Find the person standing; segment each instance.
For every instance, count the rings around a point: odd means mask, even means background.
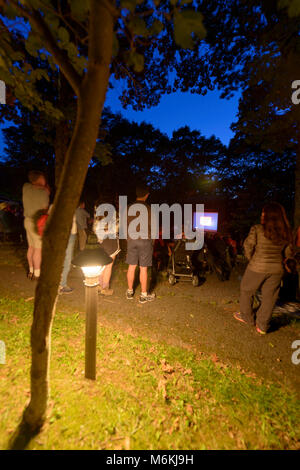
[[[129,300],[133,299],[134,295],[133,285],[134,283],[135,273],[137,265],[139,265],[140,271],[140,276],[141,292],[139,300],[141,304],[155,300],[155,293],[148,293],[147,289],[148,281],[148,267],[152,267],[153,247],[153,243],[151,237],[151,208],[146,204],[149,194],[149,190],[147,186],[138,186],[136,189],[136,203],[144,205],[147,211],[147,215],[148,229],[147,233],[144,233],[145,238],[131,239],[129,235],[127,241],[127,253],[126,262],[128,265],[127,277],[128,287],[126,294],[126,298]],[[128,225],[134,217],[128,216]],[[141,227],[141,231],[145,231],[145,227]]]
[[[77,208],[75,213],[77,226],[78,234],[79,246],[79,250],[82,251],[85,249],[87,238],[87,232],[86,234],[87,226],[87,221],[90,217],[90,215],[85,209],[85,202],[81,201],[78,208]]]
[[[106,204],[110,204],[113,199],[113,195],[108,194],[102,196],[102,200],[95,209],[93,229],[98,241],[101,246],[112,260],[110,264],[105,266],[99,277],[99,293],[106,296],[110,296],[113,295],[113,290],[110,286],[113,265],[117,255],[121,251],[120,247],[118,229],[119,231],[119,218],[116,212],[108,220],[106,216],[106,225],[103,226],[104,215],[98,215],[101,213],[100,208]]]
[[[22,192],[22,199],[24,211],[24,226],[28,243],[27,257],[29,268],[27,276],[29,280],[38,280],[40,273],[41,260],[42,238],[37,232],[34,218],[37,212],[41,210],[47,210],[49,206],[49,201],[50,189],[47,184],[45,176],[43,172],[31,170],[28,174],[29,181],[23,185]]]
[[[292,234],[284,208],[279,204],[274,202],[268,204],[263,208],[261,216],[261,224],[255,225],[251,227],[250,232],[244,243],[244,249],[245,255],[249,262],[241,282],[240,291],[240,312],[234,314],[235,319],[251,325],[256,325],[256,329],[259,334],[266,334],[268,330],[273,310],[279,293],[281,281],[284,271],[284,260],[292,256]],[[256,313],[256,322],[252,305],[253,296],[260,287],[262,295],[261,305]]]
[[[59,294],[67,294],[72,293],[74,289],[68,286],[67,284],[67,280],[71,265],[77,233],[77,229],[76,218],[74,214],[73,219],[73,221],[70,235],[66,251],[63,269],[60,285],[59,292]]]

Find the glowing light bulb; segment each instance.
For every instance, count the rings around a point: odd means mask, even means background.
[[[104,268],[104,266],[85,266],[81,268],[83,272],[85,277],[89,278],[90,277],[96,277],[100,275]]]

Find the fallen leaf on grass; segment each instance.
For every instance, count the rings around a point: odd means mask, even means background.
[[[165,359],[162,359],[161,362],[161,366],[163,371],[167,373],[172,373],[174,372],[174,368],[167,363]]]
[[[162,396],[165,401],[167,398],[166,386],[166,382],[165,378],[161,378],[158,383],[158,391],[162,393]]]
[[[44,442],[40,440],[36,440],[36,442],[35,440],[36,444],[40,445],[38,446],[43,446],[44,444]]]
[[[244,374],[247,376],[245,377],[256,379],[257,377],[255,373],[251,372]]]
[[[174,421],[171,427],[168,431],[168,432],[170,435],[175,431],[179,429],[179,425],[180,419],[178,416]]]
[[[30,297],[26,299],[23,301],[28,302],[34,299],[34,297]]]
[[[211,357],[212,361],[215,363],[217,363],[219,361],[218,356],[214,353]]]
[[[183,375],[191,375],[192,374],[192,370],[190,369],[186,369],[183,371]]]

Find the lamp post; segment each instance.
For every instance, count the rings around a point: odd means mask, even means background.
[[[97,317],[98,295],[99,276],[106,265],[111,263],[113,261],[102,248],[98,247],[97,249],[86,249],[81,252],[73,259],[72,264],[81,267],[85,278],[84,278],[86,306],[86,324],[85,347],[85,377],[92,380],[96,380],[96,349],[97,327]]]

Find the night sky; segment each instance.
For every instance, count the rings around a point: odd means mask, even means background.
[[[131,121],[152,123],[157,128],[171,137],[174,130],[187,125],[192,130],[198,129],[204,136],[209,137],[213,135],[217,136],[226,146],[234,135],[230,129],[231,122],[235,121],[235,117],[238,110],[238,101],[241,94],[236,94],[234,98],[228,100],[220,98],[221,91],[213,91],[209,92],[204,96],[188,93],[177,92],[170,95],[163,96],[159,105],[140,112],[133,111],[131,107],[124,110],[118,98],[117,90],[109,90],[107,94],[106,105],[110,107],[113,112],[119,111],[123,116]]]
[[[240,95],[236,94],[234,98],[228,100],[220,98],[220,92],[216,91],[209,92],[204,96],[188,93],[177,92],[170,95],[163,96],[159,105],[155,107],[138,112],[132,110],[130,106],[126,109],[123,109],[118,97],[120,90],[109,90],[107,94],[106,105],[110,107],[113,112],[120,112],[126,118],[131,121],[152,123],[154,127],[159,129],[170,137],[172,136],[172,132],[183,126],[189,126],[191,130],[199,130],[204,136],[209,137],[213,135],[217,136],[226,146],[233,135],[230,126],[235,119],[238,108],[238,102]],[[0,160],[3,155],[4,150],[3,135],[0,131]]]

